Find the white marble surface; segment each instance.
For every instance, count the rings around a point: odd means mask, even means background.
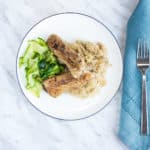
[[[28,102],[22,94],[18,86],[15,70],[15,61],[19,45],[23,37],[30,27],[43,18],[56,13],[70,11],[80,12],[88,14],[100,20],[110,28],[118,39],[122,52],[123,52],[125,36],[125,27],[128,19],[138,0],[65,0],[12,0],[14,1],[6,0],[0,0],[0,77],[0,150],[77,150],[126,150],[127,148],[121,143],[117,137],[117,132],[118,126],[121,95],[121,89],[110,104],[104,110],[89,118],[77,121],[61,121],[45,116],[33,108]]]

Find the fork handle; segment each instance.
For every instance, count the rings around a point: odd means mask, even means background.
[[[148,120],[148,110],[147,95],[146,80],[146,75],[145,72],[142,76],[142,106],[141,110],[142,108],[141,114],[142,112],[141,117],[141,134],[144,135],[148,135],[149,131]]]

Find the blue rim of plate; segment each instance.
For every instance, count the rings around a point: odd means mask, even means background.
[[[123,58],[121,53],[121,49],[117,40],[115,36],[112,32],[107,26],[97,19],[89,15],[83,13],[77,12],[63,12],[61,13],[57,13],[44,18],[32,26],[28,31],[23,38],[19,47],[18,50],[16,58],[16,73],[17,81],[21,90],[21,91],[26,99],[36,110],[45,115],[54,119],[62,120],[67,121],[74,121],[88,118],[96,114],[101,111],[112,102],[113,99],[117,94],[120,88],[122,80],[123,74]],[[121,60],[122,67],[121,78],[118,88],[115,93],[109,101],[108,103],[107,103],[100,109],[94,113],[92,113],[92,114],[85,117],[82,117],[78,119],[63,119],[55,117],[46,113],[41,111],[41,110],[31,103],[27,96],[25,94],[22,88],[18,77],[17,68],[17,62],[20,49],[23,42],[25,38],[32,29],[40,23],[45,20],[52,17],[59,15],[63,15],[64,14],[75,14],[84,16],[90,18],[94,20],[105,27],[113,37],[118,46],[120,51],[119,50],[121,58],[122,62]]]

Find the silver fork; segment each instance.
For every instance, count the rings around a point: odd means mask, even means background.
[[[141,73],[142,77],[142,94],[141,111],[141,134],[144,135],[148,135],[149,133],[148,116],[148,107],[147,96],[146,79],[146,72],[150,65],[150,55],[148,46],[146,41],[139,39],[138,43],[137,56],[137,66],[139,69]]]

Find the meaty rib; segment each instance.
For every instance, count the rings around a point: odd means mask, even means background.
[[[76,88],[79,87],[79,88],[85,84],[87,83],[87,82],[91,77],[92,76],[88,73],[85,74],[80,76],[81,77],[77,79],[72,76],[71,73],[63,73],[65,74],[58,75],[54,77],[52,77],[44,81],[43,84],[44,88],[51,96],[56,97],[63,93],[64,91],[68,91],[72,88]]]
[[[76,52],[68,47],[67,48],[67,44],[64,43],[61,39],[61,38],[56,35],[54,35],[54,34],[50,36],[47,41],[49,47],[53,50],[54,54],[58,57],[58,59],[61,63],[65,64],[71,73],[74,78],[79,78],[83,73],[84,67],[84,65],[85,67],[84,62],[81,57],[79,53]]]

